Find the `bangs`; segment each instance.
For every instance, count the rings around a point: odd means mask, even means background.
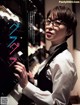
[[[49,18],[49,17],[53,19],[58,18],[56,10],[50,10],[47,15],[47,18]]]
[[[67,20],[66,19],[66,16],[68,18],[69,13],[70,15],[70,10],[66,10],[64,6],[60,6],[58,7],[58,6],[48,12],[47,17],[48,19],[50,17],[59,19],[63,21]]]
[[[69,29],[70,29],[74,30],[77,24],[77,19],[76,21],[75,15],[71,10],[70,8],[63,6],[56,6],[56,7],[48,12],[47,17],[47,18],[51,17],[49,18],[54,19],[56,18],[63,21]]]

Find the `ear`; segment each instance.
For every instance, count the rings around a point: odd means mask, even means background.
[[[67,29],[67,37],[70,37],[73,33],[73,32],[71,29]]]

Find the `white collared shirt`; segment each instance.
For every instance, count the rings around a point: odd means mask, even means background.
[[[21,87],[17,85],[16,87],[19,87],[14,89],[11,95],[9,94],[8,98],[9,100],[9,105],[18,105],[18,100],[19,100],[21,96],[22,91],[24,94],[30,98],[35,101],[36,105],[55,105],[55,102],[58,105],[67,105],[67,104],[69,100],[70,92],[73,88],[77,79],[76,68],[71,54],[68,50],[64,50],[64,51],[56,56],[50,64],[50,66],[48,70],[47,71],[47,77],[53,82],[52,93],[48,91],[43,91],[41,90],[37,87],[29,82],[28,83],[24,89],[23,90],[23,92],[20,88]],[[46,59],[40,66],[38,72],[39,74],[46,63]]]
[[[23,88],[23,94],[24,94],[33,100],[34,100],[37,105],[55,105],[55,102],[58,105],[67,105],[68,101],[69,101],[70,91],[72,90],[77,79],[76,68],[71,54],[68,50],[64,50],[64,51],[57,55],[50,64],[50,68],[47,71],[47,75],[48,73],[49,77],[52,81],[53,85],[52,90],[53,90],[51,94],[49,91],[44,91],[40,90],[40,89],[29,82],[28,83],[25,88],[24,90]],[[45,60],[41,65],[39,69],[39,73],[40,73],[46,62]]]

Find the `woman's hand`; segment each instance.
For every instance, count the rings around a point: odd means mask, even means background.
[[[28,74],[29,80],[32,84],[34,84],[34,77],[31,71],[30,70]]]
[[[22,63],[18,62],[16,62],[16,65],[14,65],[16,71],[18,71],[18,73],[14,73],[15,77],[16,76],[19,81],[19,83],[22,88],[25,88],[26,84],[27,86],[28,80],[28,72],[27,72],[25,67]]]

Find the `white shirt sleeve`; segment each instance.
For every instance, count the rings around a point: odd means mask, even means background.
[[[14,90],[12,90],[10,94],[7,96],[8,100],[8,105],[18,105],[18,102],[22,95],[22,89],[20,85],[19,84],[16,84],[15,88],[14,86]]]
[[[75,64],[70,61],[69,63],[67,60],[64,59],[60,60],[60,59],[55,62],[52,62],[50,66],[51,66],[52,75],[53,89],[52,87],[53,91],[51,94],[49,91],[44,91],[40,90],[40,89],[29,82],[28,83],[24,89],[23,90],[23,94],[24,94],[33,100],[34,100],[34,102],[38,105],[56,105],[54,104],[59,105],[65,105],[67,104],[69,100],[70,92],[72,89],[76,80],[76,73],[74,65]]]
[[[34,79],[34,85],[37,86],[38,82],[37,84],[37,79]]]
[[[40,89],[29,82],[28,83],[25,89],[23,89],[23,94],[24,94],[30,98],[35,101],[36,104],[37,102],[37,105],[53,105],[53,103],[52,94],[48,91],[44,91],[40,90]]]
[[[8,100],[8,105],[18,105],[18,100],[14,100],[16,99],[10,94],[7,96]]]

